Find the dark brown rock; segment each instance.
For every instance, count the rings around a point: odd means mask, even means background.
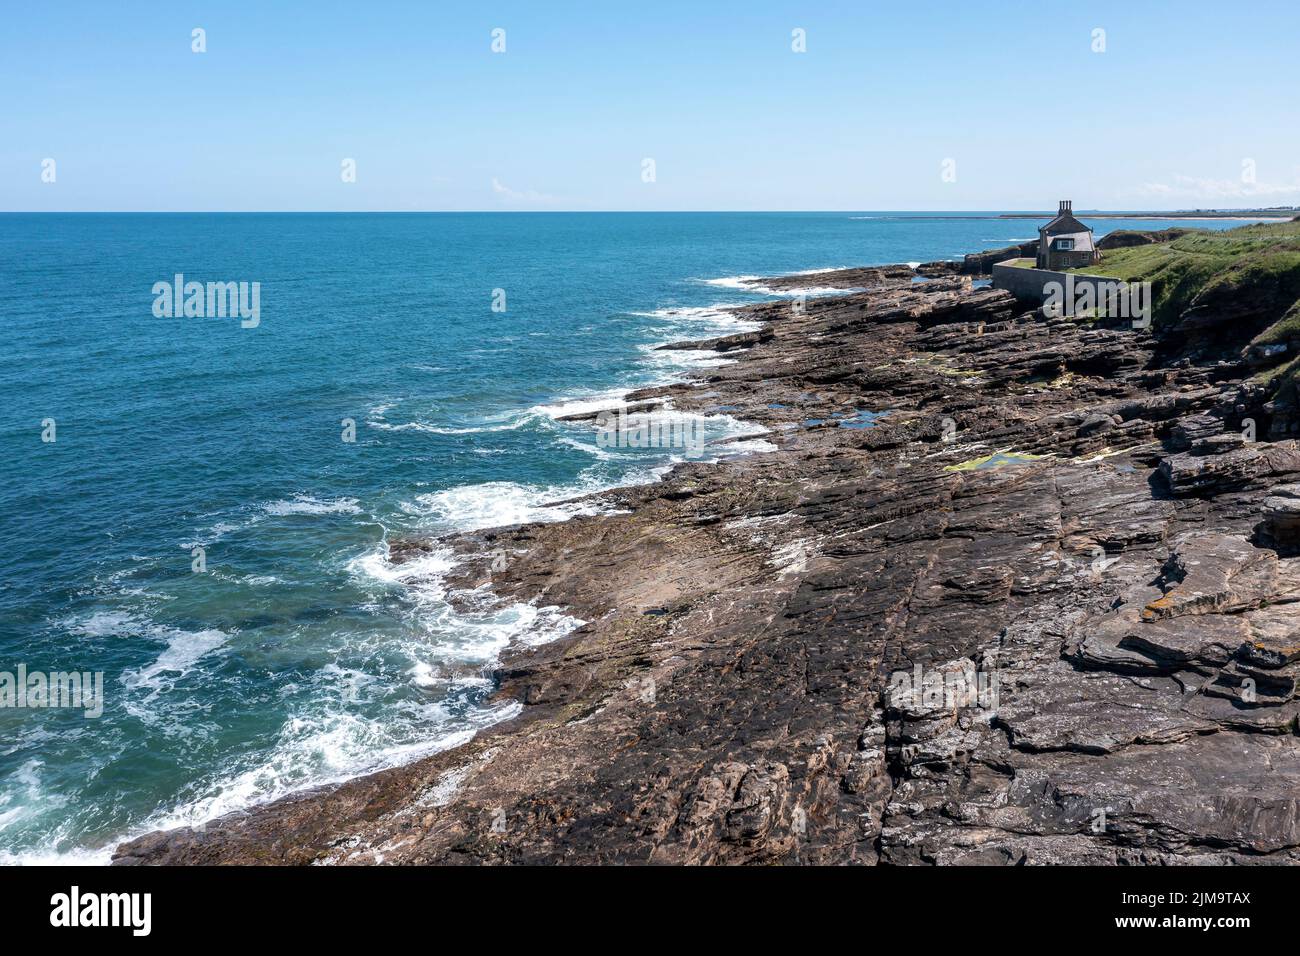
[[[1003,293],[965,288],[946,265],[926,284],[901,266],[766,281],[869,290],[743,309],[764,333],[724,344],[737,361],[708,371],[708,381],[639,390],[627,402],[707,413],[721,403],[762,427],[775,452],[681,466],[659,484],[605,493],[609,513],[444,538],[465,563],[453,587],[479,587],[494,553],[512,557],[490,580],[500,598],[559,605],[588,623],[555,643],[507,651],[496,673],[500,696],[527,702],[521,715],[444,754],[189,829],[149,835],[119,848],[118,863],[752,863],[1023,864],[1244,863],[1300,862],[1300,751],[1295,734],[1300,646],[1300,562],[1274,541],[1292,534],[1287,476],[1300,473],[1295,442],[1247,442],[1225,435],[1257,402],[1246,365],[1211,356],[1165,364],[1156,334],[1023,312]],[[928,675],[984,686],[985,695],[929,698],[904,692]],[[889,413],[866,428],[842,427],[863,409]],[[393,560],[421,553],[427,542],[397,542]]]

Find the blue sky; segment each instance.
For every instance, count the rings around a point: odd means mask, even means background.
[[[977,2],[713,3],[660,1],[623,3],[359,2],[46,2],[0,8],[0,210],[345,210],[1042,209],[1069,195],[1080,210],[1300,204],[1300,84],[1295,71],[1300,3],[1262,0],[1231,7],[1219,2]],[[191,30],[206,30],[207,52],[191,52]],[[490,50],[494,28],[505,29],[506,53]],[[356,160],[356,182],[342,182],[342,160]],[[806,53],[790,49],[795,28],[806,31]],[[41,182],[44,159],[55,160],[55,182]],[[1093,52],[1095,29],[1105,30],[1105,52]],[[646,158],[654,160],[655,182],[642,181]],[[947,159],[955,161],[955,182],[941,176]]]

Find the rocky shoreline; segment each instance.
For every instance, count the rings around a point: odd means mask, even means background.
[[[678,466],[663,482],[599,494],[609,513],[466,534],[442,541],[466,558],[456,586],[562,607],[588,623],[555,643],[508,651],[499,669],[499,695],[525,703],[522,715],[434,757],[187,829],[150,834],[119,847],[115,863],[455,864],[644,863],[1022,864],[1289,863],[1300,857],[1300,702],[1300,479],[1300,449],[1293,440],[1269,441],[1274,408],[1222,328],[1173,337],[1125,323],[1051,318],[999,290],[972,287],[990,252],[961,263],[857,269],[761,281],[843,288],[846,294],[736,309],[762,329],[689,344],[737,359],[683,384],[637,391],[625,399],[634,409],[728,414],[763,426],[776,451]],[[899,674],[996,689],[992,702],[907,693]],[[407,560],[433,545],[416,541],[394,544],[392,560]]]

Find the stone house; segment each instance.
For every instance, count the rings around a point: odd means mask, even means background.
[[[1056,271],[1084,266],[1097,262],[1101,258],[1091,230],[1072,215],[1072,200],[1061,200],[1057,216],[1040,228],[1036,267]]]

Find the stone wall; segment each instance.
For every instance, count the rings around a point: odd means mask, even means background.
[[[1103,276],[1012,266],[1004,262],[992,265],[992,287],[1012,292],[1016,298],[1041,304],[1047,297],[1046,285],[1054,281],[1064,286],[1068,274],[1073,281],[1073,287],[1077,290],[1087,285],[1113,284],[1118,280]]]

